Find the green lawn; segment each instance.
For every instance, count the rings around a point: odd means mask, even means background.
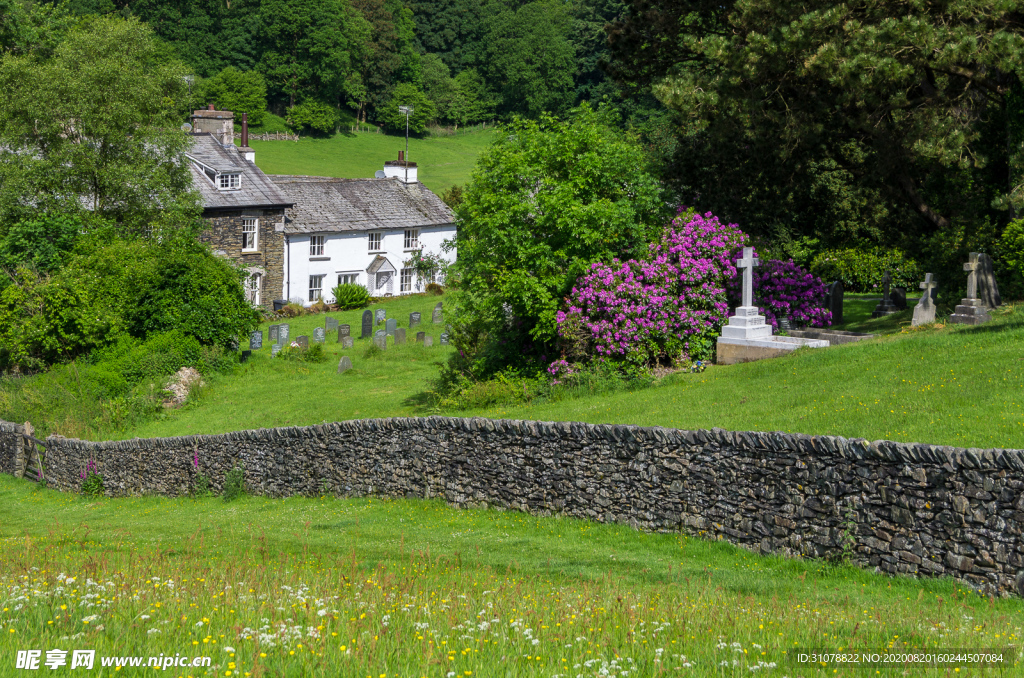
[[[297,141],[250,141],[250,145],[255,151],[257,164],[265,173],[358,178],[372,178],[386,160],[397,160],[399,151],[405,149],[405,137],[365,132],[341,133],[329,138],[304,137]],[[463,185],[469,182],[472,171],[480,154],[489,146],[493,138],[493,131],[489,129],[456,134],[448,137],[409,138],[409,159],[418,164],[418,179],[432,191],[439,192],[456,184]]]
[[[211,656],[210,670],[174,671],[165,675],[429,678],[694,675],[861,676],[859,668],[792,666],[785,653],[796,648],[894,650],[1015,647],[999,674],[967,669],[916,669],[913,676],[1018,675],[1024,610],[1020,599],[987,600],[950,580],[893,579],[846,566],[777,557],[760,557],[724,543],[555,517],[539,518],[512,511],[452,509],[437,501],[332,498],[246,498],[227,504],[218,499],[158,498],[96,499],[35,488],[30,482],[0,475],[0,673],[11,676],[18,649],[95,649],[94,676],[135,675],[142,669],[119,671],[98,665],[102,656]],[[905,676],[903,666],[872,669],[871,676]]]

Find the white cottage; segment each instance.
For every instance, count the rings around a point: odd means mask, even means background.
[[[267,175],[293,207],[288,211],[284,227],[285,248],[283,298],[308,305],[320,298],[328,302],[333,301],[332,288],[342,282],[364,285],[372,296],[388,296],[421,292],[430,280],[420,278],[407,263],[415,251],[443,256],[448,261],[454,261],[455,252],[443,252],[441,244],[455,235],[454,214],[437,196],[418,182],[415,163],[387,162],[384,170],[373,179],[351,179],[305,176]]]

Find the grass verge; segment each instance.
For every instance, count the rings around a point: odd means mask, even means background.
[[[0,475],[0,593],[4,607],[0,628],[0,657],[11,667],[16,650],[33,648],[94,649],[99,656],[187,654],[212,657],[210,672],[188,671],[187,675],[249,676],[460,677],[739,675],[862,676],[860,669],[798,667],[788,663],[792,648],[896,650],[1017,646],[1004,671],[914,669],[917,676],[1016,675],[1022,665],[1019,650],[1024,614],[1020,599],[985,599],[950,580],[893,579],[841,565],[756,556],[727,544],[673,534],[648,534],[620,526],[486,509],[456,510],[436,501],[320,498],[244,498],[229,504],[216,499],[161,498],[95,499],[36,488],[30,483]],[[901,667],[880,667],[870,675],[906,676]],[[89,675],[116,675],[111,666]]]

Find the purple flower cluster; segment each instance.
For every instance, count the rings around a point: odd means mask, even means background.
[[[94,474],[99,475],[98,466],[91,457],[87,462],[84,470],[80,472],[80,478],[84,480],[89,476]]]
[[[745,243],[746,237],[736,226],[723,224],[709,212],[704,215],[680,215],[667,226],[660,241],[651,245],[644,260],[614,261],[610,264],[596,263],[578,280],[567,300],[568,309],[556,315],[560,337],[568,343],[585,344],[570,347],[570,352],[579,355],[601,356],[645,366],[663,359],[708,360],[714,347],[714,338],[727,318],[728,308],[724,281],[736,275],[734,252]],[[560,365],[553,374],[565,368]]]
[[[755,301],[768,322],[777,330],[779,317],[788,317],[794,326],[826,327],[831,325],[831,312],[823,307],[827,288],[821,279],[806,271],[792,261],[766,260],[754,269],[752,281]],[[741,276],[729,280],[729,299],[733,306],[739,306],[741,291]]]

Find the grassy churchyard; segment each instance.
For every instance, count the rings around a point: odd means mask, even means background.
[[[375,172],[382,169],[385,160],[397,160],[399,150],[405,150],[405,137],[367,132],[343,132],[328,138],[303,137],[298,141],[250,141],[250,146],[255,150],[257,167],[269,174],[288,174],[354,178],[372,178]],[[409,159],[418,164],[418,178],[428,188],[437,194],[453,185],[464,185],[469,182],[471,173],[478,157],[489,145],[494,138],[491,129],[476,129],[447,136],[409,137]]]

